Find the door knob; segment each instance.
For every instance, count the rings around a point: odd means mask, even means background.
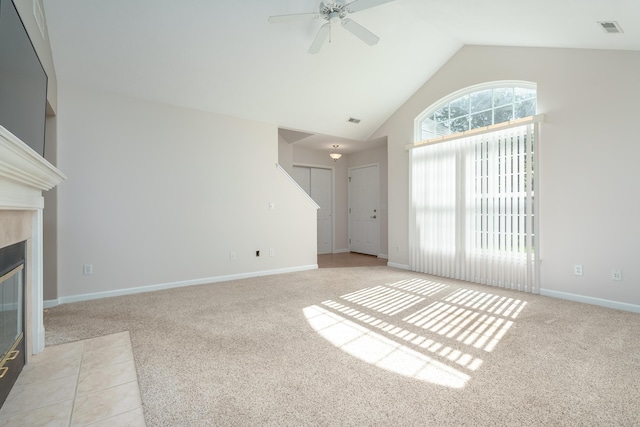
[[[374,219],[378,217],[376,215],[372,215],[374,216],[369,217]]]

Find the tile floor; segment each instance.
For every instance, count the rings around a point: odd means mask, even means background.
[[[90,426],[95,427],[118,426],[145,427],[145,423],[129,332],[124,332],[45,348],[44,352],[32,357],[30,363],[25,366],[3,406],[0,410],[0,426]]]

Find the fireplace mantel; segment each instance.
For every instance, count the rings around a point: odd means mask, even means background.
[[[65,175],[5,128],[0,125],[0,228],[4,211],[9,215],[11,211],[29,211],[33,212],[31,223],[30,261],[27,273],[30,277],[30,285],[31,307],[27,310],[25,330],[31,338],[27,337],[28,341],[28,346],[33,354],[41,352],[44,348],[43,303],[43,217],[44,199],[41,192],[52,189],[65,179]]]
[[[0,126],[0,209],[23,210],[32,210],[43,209],[44,205],[42,191],[48,190],[54,187],[67,177],[4,127]]]

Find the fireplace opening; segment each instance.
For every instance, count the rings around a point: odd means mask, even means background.
[[[25,339],[24,335],[25,309],[25,258],[26,242],[20,242],[0,249],[0,380],[0,406],[3,405],[13,385],[17,379],[25,363]]]

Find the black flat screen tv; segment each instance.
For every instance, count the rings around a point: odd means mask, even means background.
[[[15,135],[42,157],[44,157],[44,152],[47,92],[47,76],[12,0],[0,0],[0,125]]]

